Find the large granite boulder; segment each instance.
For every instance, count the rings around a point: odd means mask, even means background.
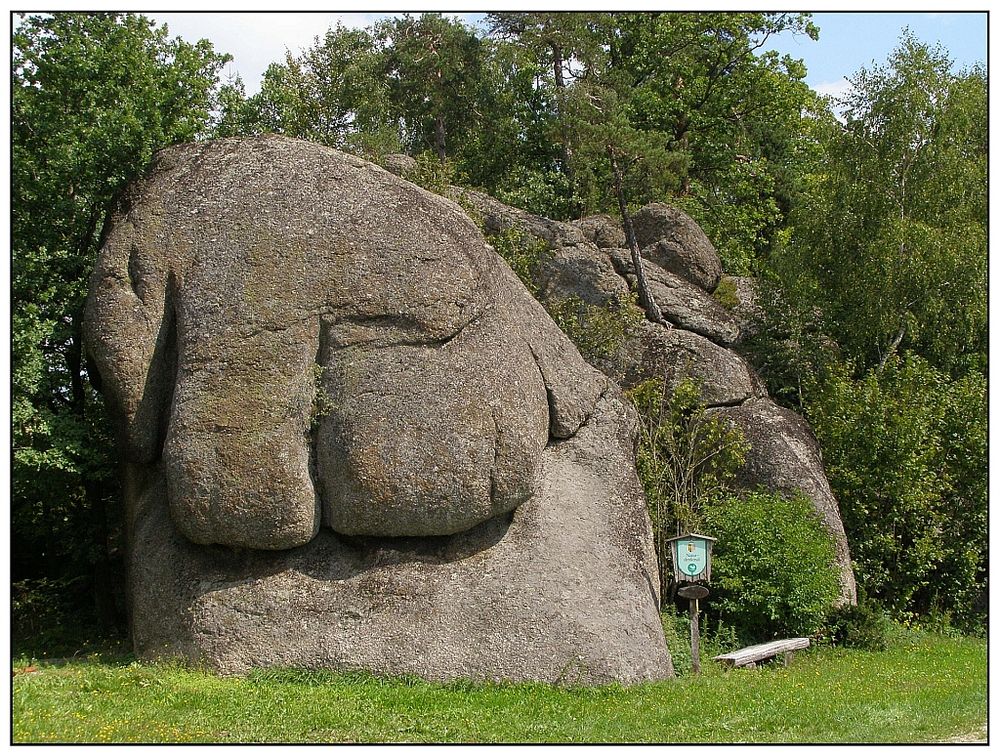
[[[697,223],[681,210],[663,203],[654,203],[641,208],[632,219],[637,242],[644,256],[668,271],[674,273],[709,292],[714,291],[722,276],[721,260],[715,248]]]
[[[130,188],[109,221],[87,304],[85,337],[102,377],[128,466],[132,631],[140,655],[178,655],[231,671],[267,664],[350,667],[451,678],[553,679],[565,666],[594,681],[652,679],[672,673],[657,615],[657,587],[649,524],[631,460],[632,423],[608,379],[587,365],[457,206],[358,158],[297,140],[264,137],[185,145],[160,152],[148,174]]]
[[[757,397],[738,406],[719,408],[711,411],[732,421],[740,428],[751,447],[743,467],[738,474],[738,484],[747,489],[762,488],[787,494],[803,493],[810,499],[818,516],[833,539],[841,587],[840,603],[856,603],[856,589],[848,545],[837,502],[827,480],[818,443],[805,420],[791,410],[779,406],[766,397]]]

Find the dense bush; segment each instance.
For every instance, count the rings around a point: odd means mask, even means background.
[[[934,610],[950,612],[955,624],[971,630],[984,619],[987,585],[987,470],[985,466],[987,436],[986,381],[978,372],[955,381],[920,358],[911,354],[888,360],[882,370],[873,370],[857,381],[845,371],[831,372],[822,384],[810,389],[809,418],[822,445],[828,475],[839,502],[859,581],[869,594],[901,618]]]
[[[654,533],[654,542],[661,573],[661,585],[666,586],[672,575],[668,539],[686,530],[699,530],[704,524],[702,508],[705,502],[726,492],[736,472],[742,464],[749,447],[741,432],[727,422],[708,413],[700,398],[699,385],[688,378],[671,390],[660,380],[645,381],[627,392],[639,413],[640,431],[637,458],[637,471],[646,496]]]
[[[832,613],[826,624],[826,634],[829,640],[836,645],[873,651],[884,650],[889,647],[893,624],[889,618],[881,609],[866,601],[861,601],[856,605],[844,606]]]
[[[518,277],[533,294],[537,293],[538,286],[536,282],[537,265],[548,252],[548,247],[544,241],[533,238],[514,226],[504,230],[486,234],[486,239],[500,256],[505,260]]]
[[[761,641],[782,636],[810,636],[819,631],[839,594],[838,574],[834,564],[835,551],[832,539],[815,514],[811,502],[801,494],[791,498],[762,491],[707,501],[703,508],[706,528],[717,540],[713,551],[712,594],[705,608],[725,624],[733,626],[745,642]]]
[[[577,347],[586,360],[592,363],[612,361],[644,318],[642,312],[632,301],[615,305],[601,306],[590,304],[575,296],[546,302],[545,306],[552,319]]]

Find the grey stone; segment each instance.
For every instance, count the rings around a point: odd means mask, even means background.
[[[743,276],[726,277],[733,283],[738,304],[732,312],[739,324],[740,332],[740,340],[746,339],[759,332],[763,315],[763,311],[760,301],[760,285],[756,278]]]
[[[551,220],[505,204],[480,191],[452,186],[448,191],[448,195],[457,201],[478,217],[486,233],[499,233],[514,228],[544,242],[552,248],[568,245],[577,245],[587,241],[584,232],[572,224]]]
[[[540,259],[535,274],[539,288],[538,297],[544,301],[553,303],[561,299],[576,297],[588,304],[603,307],[618,307],[630,302],[629,284],[618,274],[607,253],[588,241],[570,246],[559,246]]]
[[[669,390],[674,388],[682,381],[690,377],[700,384],[700,401],[709,406],[736,405],[760,393],[759,382],[745,361],[735,353],[716,344],[697,334],[677,328],[667,328],[644,320],[622,349],[623,373],[623,385],[631,387],[645,380],[662,379]]]
[[[403,178],[407,178],[409,174],[417,168],[417,161],[409,155],[395,153],[386,155],[382,158],[381,163],[384,168],[395,175]]]
[[[666,204],[656,203],[642,208],[632,219],[638,245],[643,255],[664,269],[680,276],[708,292],[713,292],[722,277],[722,266],[717,251],[697,223],[681,210]]]
[[[128,483],[136,505],[135,546],[131,554],[134,640],[140,658],[180,658],[235,675],[254,667],[303,667],[370,670],[380,674],[413,674],[434,680],[534,680],[566,684],[635,683],[673,675],[658,616],[658,579],[649,523],[631,455],[633,423],[620,395],[612,389],[602,398],[590,420],[571,439],[549,445],[542,454],[537,493],[511,515],[498,517],[462,534],[432,538],[346,538],[324,528],[307,546],[279,552],[239,551],[193,545],[174,530],[161,503],[165,494],[163,466],[131,466]]]
[[[721,345],[726,346],[736,342],[741,334],[738,321],[710,295],[696,286],[650,261],[644,261],[643,266],[650,290],[665,318],[674,325],[705,337]],[[631,288],[636,290],[636,281],[631,257],[628,249],[611,249],[607,251],[611,257],[616,270],[626,277]]]
[[[759,397],[738,406],[712,410],[720,416],[731,419],[742,431],[751,446],[743,468],[738,472],[738,483],[747,490],[759,487],[789,494],[801,492],[812,501],[815,511],[834,540],[841,587],[840,604],[856,603],[856,586],[851,564],[849,549],[837,502],[827,480],[818,444],[806,421],[794,412],[779,406],[766,397]]]
[[[416,187],[363,160],[294,139],[262,137],[177,146],[160,152],[144,178],[133,184],[110,219],[91,285],[84,322],[88,348],[102,375],[130,471],[127,499],[133,513],[132,604],[155,603],[132,614],[135,638],[173,633],[176,653],[227,669],[268,663],[329,664],[445,676],[497,673],[519,679],[541,679],[551,671],[515,655],[509,665],[478,667],[452,647],[466,633],[460,625],[446,632],[427,660],[397,665],[396,636],[414,616],[392,598],[410,591],[414,612],[446,615],[462,610],[439,602],[462,599],[480,580],[455,562],[492,547],[474,534],[495,531],[513,515],[515,525],[537,510],[561,522],[575,549],[592,552],[577,568],[587,575],[627,552],[602,552],[595,541],[623,540],[652,554],[649,531],[633,499],[634,468],[617,464],[602,504],[607,519],[573,530],[583,514],[563,511],[564,499],[590,496],[592,471],[561,466],[563,445],[592,424],[597,401],[611,390],[606,378],[587,364],[455,203]],[[497,592],[509,573],[510,623],[491,627],[494,657],[510,644],[563,643],[550,635],[558,626],[534,627],[564,575],[560,601],[578,606],[564,627],[617,626],[621,638],[636,638],[633,656],[651,655],[650,677],[670,673],[662,643],[636,624],[655,611],[655,591],[641,580],[648,606],[617,617],[589,618],[608,586],[557,570],[561,546],[526,525],[513,527],[512,553],[534,561],[521,567],[549,586],[530,607],[518,603],[520,574],[504,563],[480,586]],[[364,574],[391,542],[416,544],[382,598],[350,593],[373,590],[380,580]],[[330,640],[347,621],[338,606],[381,600],[384,631],[363,643],[361,624],[339,641]],[[232,613],[256,616],[246,634],[215,644],[191,629],[192,620],[208,634],[237,622]],[[619,679],[605,655],[622,649],[582,641],[583,663]],[[623,459],[632,444],[616,431],[622,450],[608,449],[609,459]],[[433,552],[441,568],[426,575],[423,555]],[[329,594],[339,605],[309,614]],[[631,568],[656,574],[655,564],[633,562]],[[439,587],[454,580],[465,581],[453,592]],[[182,616],[155,616],[157,605]],[[423,632],[442,631],[431,621]]]
[[[620,222],[605,214],[597,214],[572,221],[571,223],[582,231],[587,239],[601,248],[621,248],[626,246],[626,238]]]

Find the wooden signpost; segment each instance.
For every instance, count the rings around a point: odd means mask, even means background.
[[[677,592],[681,597],[689,599],[691,650],[693,674],[700,674],[699,621],[699,600],[709,596],[709,590],[705,585],[692,584],[696,580],[711,581],[711,557],[712,545],[716,539],[695,533],[689,533],[667,540],[671,545],[675,580],[679,583],[687,583],[679,588]]]

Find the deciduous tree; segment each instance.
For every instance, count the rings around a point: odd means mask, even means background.
[[[109,510],[116,501],[114,454],[92,372],[84,357],[81,322],[84,301],[106,209],[116,191],[143,168],[158,147],[199,137],[209,122],[218,73],[227,58],[216,53],[207,41],[191,44],[167,38],[167,30],[138,15],[103,13],[58,13],[22,17],[14,31],[12,50],[12,283],[12,509],[15,577],[75,577],[88,571],[106,620],[110,613]]]

